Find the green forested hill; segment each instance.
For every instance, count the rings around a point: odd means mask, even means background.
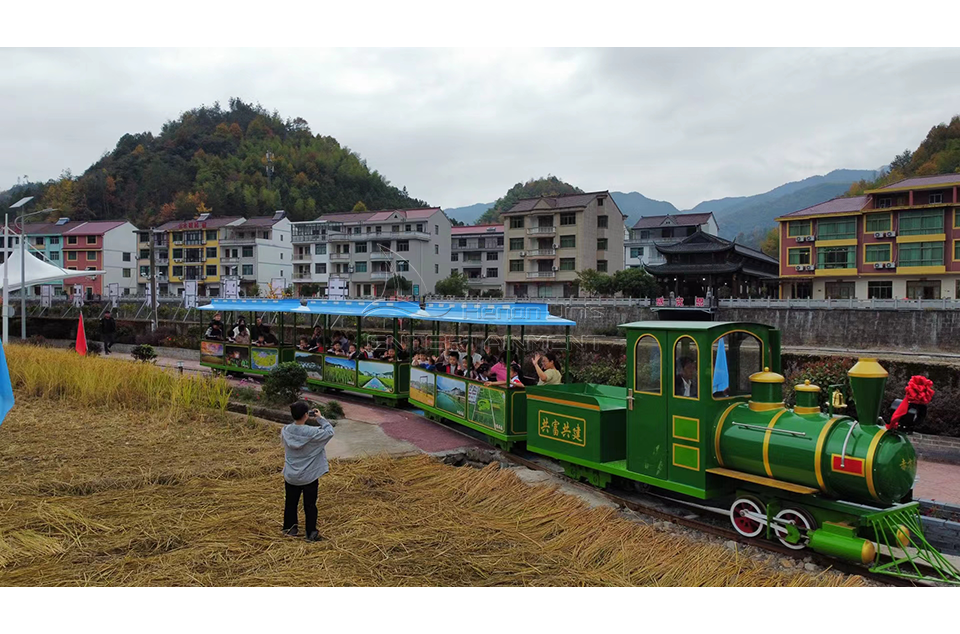
[[[849,195],[859,195],[867,190],[885,186],[911,176],[925,176],[954,173],[960,173],[960,115],[953,117],[949,124],[940,124],[931,128],[927,136],[915,151],[906,150],[891,162],[889,172],[874,180],[862,180],[854,184],[849,191]]]
[[[231,98],[228,110],[219,106],[196,108],[165,124],[157,137],[150,132],[123,135],[114,148],[78,177],[65,173],[60,179],[43,184],[29,184],[4,193],[7,199],[23,195],[38,195],[40,205],[61,210],[54,215],[82,219],[126,218],[142,227],[172,219],[194,217],[199,210],[210,210],[215,215],[261,216],[283,208],[291,220],[308,220],[324,213],[349,211],[361,200],[367,209],[420,207],[428,205],[392,185],[376,171],[371,171],[359,156],[330,137],[312,134],[306,121],[300,118],[282,120],[277,112],[270,113],[261,107]],[[268,187],[266,152],[273,152],[273,176]]]
[[[500,215],[514,206],[519,199],[542,196],[552,196],[585,193],[580,189],[562,181],[557,177],[548,175],[542,178],[529,180],[525,183],[517,183],[495,202],[493,206],[479,217],[475,224],[501,223]]]

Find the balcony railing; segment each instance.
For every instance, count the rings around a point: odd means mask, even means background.
[[[302,261],[310,261],[312,258],[312,254],[308,252],[306,253],[300,253],[294,252],[293,257],[293,262]]]
[[[536,271],[532,272],[526,272],[526,279],[533,279],[544,278],[551,279],[556,278],[556,271]]]
[[[241,238],[235,235],[230,235],[220,240],[220,245],[251,245],[256,243],[257,238],[254,236],[245,237]]]
[[[431,240],[431,234],[425,231],[409,231],[387,232],[363,232],[359,233],[345,232],[328,232],[329,241],[366,241],[377,240],[406,239],[427,240]]]
[[[310,280],[312,276],[310,272],[295,272],[293,275],[293,279],[298,281],[303,280]]]
[[[240,259],[239,257],[227,256],[223,256],[220,261],[223,263],[239,263]]]
[[[394,276],[395,274],[391,272],[387,271],[375,271],[371,273],[371,279],[376,280],[385,280],[390,278]]]
[[[342,261],[351,259],[349,253],[329,253],[329,260],[335,260]]]
[[[528,251],[526,253],[526,257],[530,258],[545,257],[552,257],[556,255],[556,249],[552,248],[546,248],[544,249],[540,249]]]
[[[483,276],[476,277],[468,277],[467,284],[473,286],[487,284],[495,284],[499,285],[499,278],[494,278]]]
[[[552,235],[556,233],[556,226],[539,226],[528,228],[526,232],[529,235]]]
[[[483,258],[464,258],[463,261],[464,264],[481,264],[483,260],[481,259]]]
[[[390,260],[393,256],[392,252],[375,250],[369,254],[371,260]]]
[[[452,245],[452,250],[457,252],[462,251],[494,250],[503,250],[503,245],[492,244],[492,245],[482,243],[468,246],[461,246],[457,244]]]

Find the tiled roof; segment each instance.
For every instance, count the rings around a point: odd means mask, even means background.
[[[71,221],[59,226],[54,222],[36,223],[28,223],[25,227],[26,235],[61,235],[69,233],[75,235],[99,235],[129,222],[125,220],[116,220],[114,221]],[[15,226],[10,227],[12,233],[16,232]]]
[[[258,216],[260,217],[249,218],[242,223],[237,227],[264,227],[273,226],[283,218],[277,219],[271,216]]]
[[[896,191],[914,188],[926,187],[942,185],[946,186],[951,185],[960,185],[960,174],[945,174],[941,175],[908,178],[872,191]]]
[[[485,225],[461,226],[456,226],[451,228],[451,234],[454,235],[481,234],[500,233],[504,233],[504,225],[500,224],[483,224]]]
[[[356,212],[325,214],[316,219],[317,221],[338,222],[384,222],[394,213],[396,213],[406,220],[417,220],[429,218],[440,211],[440,208],[426,208],[422,209],[413,209],[405,210],[401,209],[391,210],[381,210],[370,212]]]
[[[118,221],[98,221],[82,223],[75,227],[64,232],[68,234],[93,235],[94,234],[99,235],[126,224],[126,220]]]
[[[244,219],[238,216],[236,217],[211,217],[206,220],[206,228],[209,229],[219,228],[227,225],[237,220],[242,220]],[[195,220],[174,220],[157,227],[158,230],[168,231],[173,230],[177,230],[181,224],[188,222],[192,222]]]
[[[803,209],[786,214],[778,218],[793,218],[811,216],[836,214],[853,213],[861,211],[868,203],[870,196],[864,195],[860,196],[841,198],[837,198]]]
[[[635,229],[640,229],[653,228],[663,226],[698,226],[707,223],[713,215],[712,213],[693,213],[691,214],[681,214],[650,216],[641,217],[633,227]],[[674,222],[667,222],[670,218]]]
[[[545,203],[550,207],[556,209],[567,209],[584,207],[599,196],[605,196],[607,199],[612,200],[608,191],[606,191],[558,196],[521,199],[509,210],[503,213],[513,213],[529,211],[533,210],[541,201]]]

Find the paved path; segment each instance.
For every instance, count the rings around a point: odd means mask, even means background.
[[[918,465],[918,479],[914,491],[915,497],[954,504],[960,504],[960,466],[943,463],[928,462],[920,461]]]

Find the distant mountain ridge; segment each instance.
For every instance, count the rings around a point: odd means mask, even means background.
[[[476,224],[478,218],[495,205],[494,201],[489,203],[479,203],[463,207],[443,209],[448,218],[457,220],[466,224]]]

